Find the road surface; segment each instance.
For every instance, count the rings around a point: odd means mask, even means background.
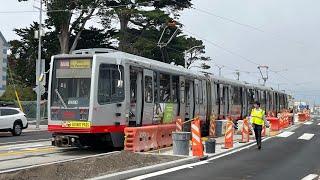
[[[255,179],[264,180],[277,179],[288,180],[301,179],[306,178],[303,180],[313,179],[317,179],[320,174],[320,120],[316,119],[311,122],[307,122],[300,127],[294,130],[281,133],[276,137],[266,140],[262,146],[262,150],[257,150],[256,145],[244,150],[216,159],[208,160],[197,166],[187,166],[184,168],[178,168],[165,171],[149,176],[145,174],[145,178],[152,180],[166,180],[170,179],[179,180],[198,180],[219,179],[223,180],[246,179]]]
[[[35,142],[39,141],[48,140],[51,138],[51,133],[50,133],[47,131],[34,131],[32,132],[22,132],[21,136],[12,136],[12,134],[10,133],[4,132],[0,132],[0,145],[15,144],[23,143],[28,142]]]

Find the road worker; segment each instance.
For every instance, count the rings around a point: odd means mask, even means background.
[[[250,118],[250,122],[254,130],[256,141],[259,151],[261,148],[261,142],[262,134],[261,136],[263,125],[264,125],[267,127],[269,127],[269,124],[267,120],[266,121],[265,112],[264,110],[260,108],[260,104],[259,102],[255,102],[254,104],[254,108],[252,109]]]

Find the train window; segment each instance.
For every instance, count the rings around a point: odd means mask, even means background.
[[[123,66],[120,66],[119,70],[117,65],[104,64],[101,64],[99,68],[98,92],[98,103],[101,104],[105,104],[117,102],[120,102],[124,100],[124,86],[119,87],[118,84],[118,80],[123,79]],[[120,75],[121,73],[122,77],[120,79]]]
[[[219,84],[214,83],[216,84],[214,84],[215,88],[215,93],[216,101],[216,105],[219,105],[220,103],[220,91]]]
[[[248,100],[250,104],[254,104],[255,99],[255,95],[253,90],[251,89],[249,89],[248,94]]]
[[[242,98],[241,93],[241,87],[233,87],[233,104],[236,105],[241,105],[241,96]]]
[[[203,85],[201,80],[199,81],[198,92],[199,104],[203,104]]]
[[[162,74],[160,74],[160,88],[159,86],[160,91],[159,98],[160,98],[160,102],[170,102],[170,75]]]
[[[159,88],[157,87],[159,87],[158,74],[157,72],[154,72],[154,102],[159,102],[159,96],[158,98],[159,93],[158,92]]]
[[[179,88],[179,77],[177,76],[172,76],[172,91],[171,95],[172,93],[172,98],[173,102],[178,102]]]
[[[152,82],[152,80],[153,82],[152,77],[148,76],[145,76],[145,83],[144,81],[145,85],[145,102],[150,103],[154,102],[153,101],[153,95]]]

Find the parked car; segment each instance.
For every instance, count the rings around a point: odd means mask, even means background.
[[[29,126],[28,125],[27,119],[25,115],[19,108],[5,107],[0,107],[0,131],[3,132],[11,132],[13,136],[17,136],[21,135],[23,129],[25,129]]]

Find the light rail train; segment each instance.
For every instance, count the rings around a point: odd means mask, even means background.
[[[288,95],[283,92],[262,86],[248,84],[238,81],[197,73],[186,69],[180,66],[172,65],[122,52],[108,49],[88,49],[74,51],[73,53],[53,56],[51,61],[48,96],[48,130],[53,133],[52,144],[58,146],[95,146],[104,144],[122,148],[124,140],[124,128],[128,126],[147,126],[152,125],[174,123],[177,115],[186,121],[199,115],[201,119],[201,129],[204,134],[208,133],[210,115],[214,115],[220,119],[230,116],[234,121],[246,117],[249,113],[255,100],[260,101],[263,108],[268,112],[278,113],[282,109],[288,108]]]

